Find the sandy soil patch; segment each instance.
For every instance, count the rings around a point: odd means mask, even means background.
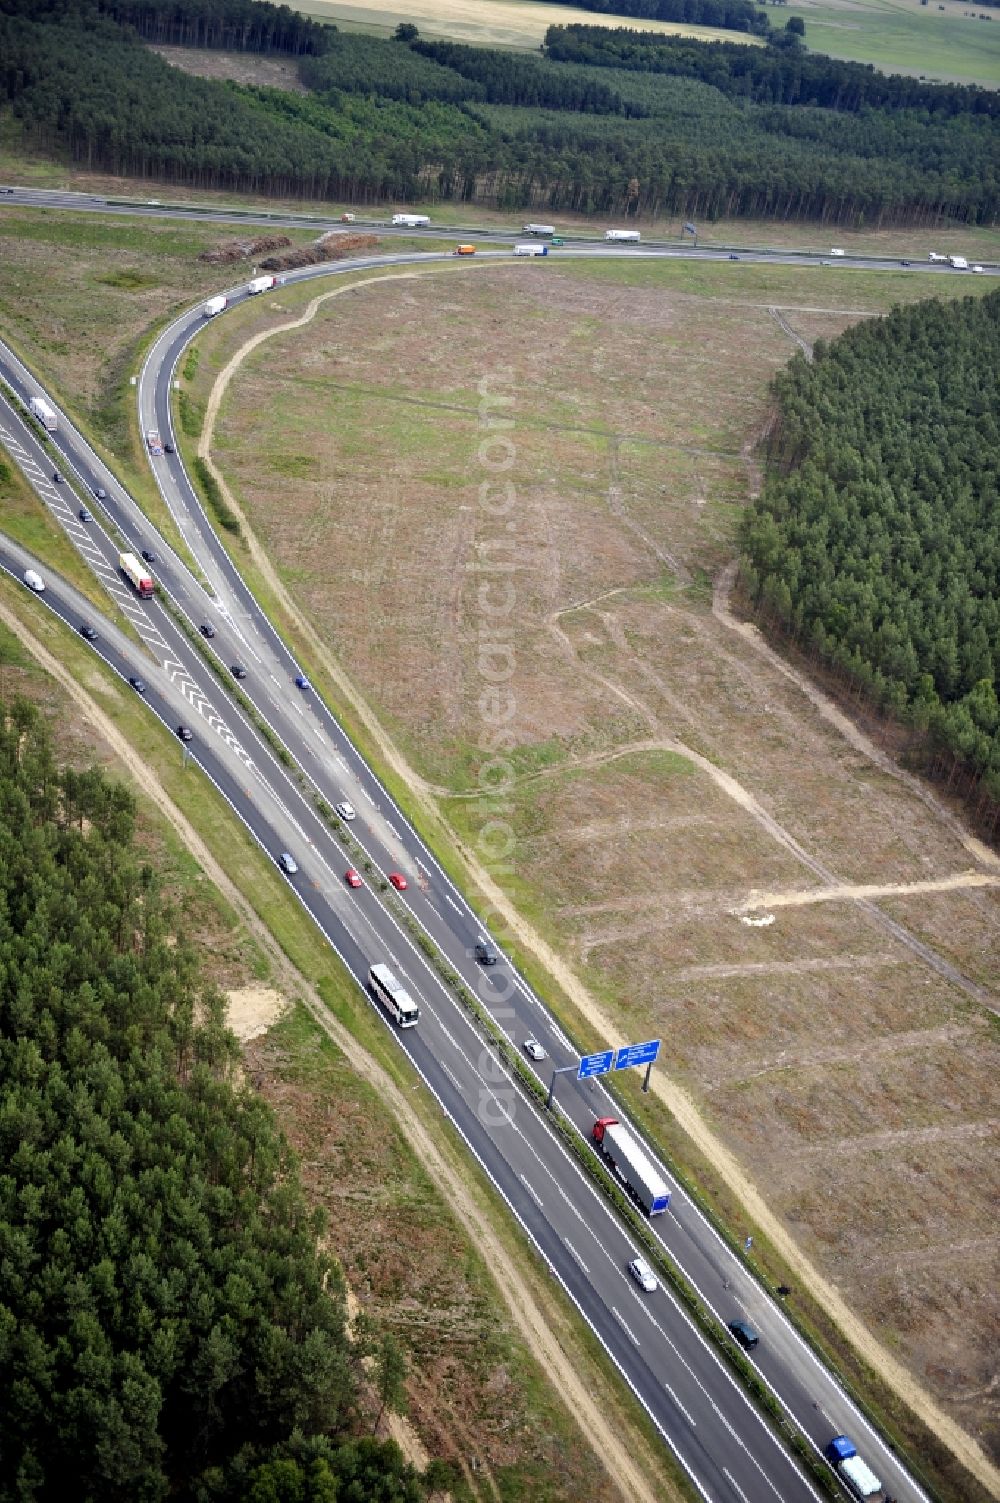
[[[249,985],[227,993],[227,1024],[243,1044],[266,1033],[287,1009],[288,1003],[274,988]]]

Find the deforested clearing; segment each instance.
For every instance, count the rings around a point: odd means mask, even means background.
[[[227,390],[213,454],[288,588],[439,800],[458,837],[489,866],[488,821],[499,812],[514,840],[495,876],[534,927],[568,960],[623,1036],[669,1038],[667,1066],[805,1252],[926,1390],[995,1457],[999,1446],[994,1371],[997,1306],[997,1025],[1000,924],[998,891],[959,876],[997,873],[997,862],[860,737],[847,739],[824,704],[732,618],[719,585],[734,554],[734,522],[756,483],[753,446],[768,417],[767,381],[800,345],[924,291],[919,279],[858,274],[826,280],[782,268],[578,268],[555,264],[450,271],[367,287],[333,300],[307,325],[258,345]],[[785,901],[765,926],[742,923],[755,894],[805,891],[840,888],[825,902]],[[482,768],[503,748],[503,789],[483,796]],[[232,332],[209,331],[206,382]]]

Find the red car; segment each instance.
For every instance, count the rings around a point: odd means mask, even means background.
[[[353,868],[349,868],[345,874],[345,882],[352,888],[359,888],[363,886],[363,882],[359,873]]]
[[[391,872],[388,876],[388,880],[394,888],[400,891],[406,890],[408,885],[406,878],[401,873],[395,872]]]

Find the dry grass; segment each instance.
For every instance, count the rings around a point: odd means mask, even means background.
[[[732,911],[756,891],[846,882],[898,883],[947,878],[976,860],[926,804],[840,739],[794,686],[711,613],[707,578],[732,552],[732,519],[750,484],[744,451],[766,415],[766,381],[795,347],[767,308],[777,305],[802,338],[827,337],[853,318],[821,293],[851,285],[853,308],[872,308],[897,296],[896,278],[810,279],[807,302],[801,273],[718,268],[713,286],[705,269],[628,267],[628,295],[609,270],[560,265],[399,282],[337,300],[306,329],[269,341],[252,356],[224,403],[217,458],[293,592],[426,776],[453,791],[445,806],[458,831],[473,843],[485,815],[470,791],[484,756],[477,655],[482,546],[507,534],[479,505],[479,379],[511,393],[514,447],[516,595],[511,817],[516,833],[516,873],[507,883],[521,907],[573,962],[622,1025],[670,1037],[672,1066],[804,1246],[936,1396],[995,1454],[999,1429],[991,1375],[996,1333],[995,1134],[998,1030],[871,911],[847,901],[780,910],[771,928],[747,928]],[[994,890],[886,900],[917,935],[987,986],[996,984],[1000,907]],[[656,988],[636,990],[635,970],[657,977]]]

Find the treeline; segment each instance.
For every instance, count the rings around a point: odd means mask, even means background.
[[[170,67],[127,27],[53,3],[30,18],[21,13],[29,0],[0,0],[0,98],[34,149],[63,154],[90,170],[208,188],[356,202],[456,200],[542,216],[562,211],[613,218],[673,215],[704,220],[740,216],[815,219],[832,224],[934,224],[945,218],[985,224],[996,220],[1000,199],[994,118],[979,108],[979,91],[966,91],[977,107],[961,112],[862,107],[855,111],[753,101],[727,73],[722,86],[660,70],[672,49],[646,44],[640,33],[619,33],[602,66],[421,41],[410,27],[405,40],[327,35],[325,54],[304,56],[298,65],[312,92],[304,94],[218,83]],[[709,46],[692,55],[717,59],[725,72],[728,49]],[[595,29],[549,33],[576,46]],[[771,49],[737,46],[739,57],[766,57]],[[634,66],[607,66],[612,61],[628,63],[632,43],[640,50]]]
[[[692,38],[576,24],[548,28],[544,51],[553,60],[697,79],[731,97],[762,103],[796,106],[813,106],[840,111],[927,111],[936,116],[981,115],[994,118],[1000,115],[1000,97],[997,92],[973,86],[930,83],[914,78],[877,72],[871,65],[838,60],[798,48],[787,50],[725,42],[704,42]]]
[[[579,0],[579,8],[599,13],[626,16],[639,19],[692,24],[758,34],[767,34],[770,29],[770,22],[766,12],[751,0]]]
[[[392,1445],[357,1437],[358,1381],[368,1349],[348,1338],[342,1275],[318,1246],[322,1217],[308,1209],[289,1150],[263,1100],[239,1081],[237,1041],[225,1030],[223,998],[199,979],[196,958],[162,899],[157,879],[134,850],[134,798],[95,768],[80,773],[57,765],[48,731],[30,703],[0,706],[0,1449],[0,1503],[61,1503],[65,1500],[230,1503],[277,1498],[326,1503],[334,1497],[419,1503],[441,1479],[440,1463],[420,1478]],[[399,1357],[383,1344],[374,1352],[376,1369],[398,1377]]]
[[[923,302],[854,328],[829,345],[817,344],[811,365],[798,355],[775,382],[776,418],[768,444],[768,475],[761,497],[745,518],[743,584],[762,617],[782,629],[876,703],[913,726],[931,772],[962,788],[993,831],[1000,822],[1000,536],[1000,417],[996,403],[996,374],[1000,366],[1000,292],[955,303]]]
[[[97,13],[134,28],[145,41],[158,44],[259,52],[274,51],[296,55],[323,52],[329,29],[283,4],[273,4],[260,0],[4,0],[3,11],[37,19],[44,15],[82,19]]]

